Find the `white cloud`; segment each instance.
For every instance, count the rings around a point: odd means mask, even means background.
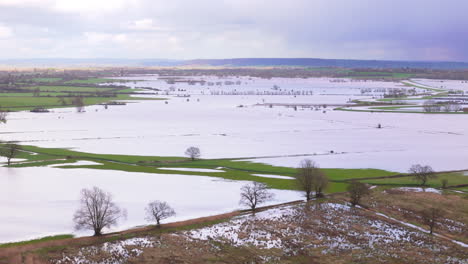
[[[123,9],[127,4],[130,4],[135,1],[129,0],[55,0],[52,7],[57,11],[70,12],[77,12],[86,15],[85,11],[86,12],[97,13],[104,13],[111,12],[117,10]]]
[[[13,36],[13,30],[9,27],[2,25],[0,25],[0,39],[4,39],[9,38]]]
[[[158,26],[156,25],[152,19],[146,18],[144,19],[136,20],[129,23],[123,27],[123,28],[131,30],[142,31],[168,31],[169,29],[164,27]]]
[[[79,13],[82,15],[86,15],[89,13],[106,13],[118,10],[122,10],[125,7],[133,4],[140,0],[0,0],[0,6],[25,7],[30,7],[47,9],[60,12],[64,12]]]
[[[452,4],[443,6],[440,0],[400,0],[386,1],[364,0],[347,1],[337,0],[297,0],[281,1],[259,0],[97,0],[0,0],[0,56],[63,57],[120,57],[209,58],[244,57],[306,57],[384,59],[431,59],[468,60],[468,52],[464,45],[468,40],[466,33],[468,21],[465,11],[468,6],[467,0],[449,0]],[[427,16],[435,19],[426,20]]]
[[[91,32],[84,32],[84,36],[86,40],[89,44],[101,44],[106,42],[121,43],[126,42],[128,37],[124,34],[111,34],[107,33]]]
[[[7,6],[37,6],[42,4],[43,6],[44,4],[46,5],[49,3],[51,3],[51,0],[1,0],[0,3],[0,5]]]

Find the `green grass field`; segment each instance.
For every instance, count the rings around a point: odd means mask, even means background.
[[[413,83],[403,81],[402,83],[406,86],[418,88],[427,90],[431,91],[442,92],[446,92],[446,90],[434,88],[430,88],[425,86],[423,86]]]
[[[0,244],[0,248],[6,248],[10,247],[19,246],[37,243],[42,242],[57,240],[72,238],[74,237],[74,236],[70,234],[66,234],[64,235],[46,236],[46,237],[35,239],[25,241],[6,243]]]
[[[58,148],[43,148],[32,146],[22,146],[24,151],[17,157],[28,160],[24,162],[14,163],[10,167],[26,167],[56,165],[64,169],[83,168],[105,170],[116,170],[120,171],[162,174],[178,174],[215,177],[231,180],[242,180],[262,182],[273,188],[291,190],[297,189],[294,180],[260,177],[253,174],[266,174],[288,176],[293,177],[296,173],[296,168],[276,166],[237,159],[201,159],[193,161],[183,157],[140,156],[128,155],[116,155],[88,153]],[[377,178],[361,180],[364,182],[375,185],[416,186],[417,182],[411,177],[387,178],[383,179],[379,177],[392,176],[400,173],[376,169],[353,169],[323,168],[324,173],[329,177],[331,183],[327,192],[342,192],[346,190],[347,183],[350,179]],[[439,188],[443,179],[447,179],[450,185],[468,184],[468,177],[460,173],[450,173],[448,174],[440,174],[437,179],[429,180],[429,186]],[[166,170],[165,167],[219,169],[223,172],[199,172]],[[69,164],[80,160],[93,161],[99,165],[78,165]]]
[[[61,78],[33,78],[27,83],[17,83],[13,86],[4,88],[5,90],[0,89],[0,109],[7,111],[18,111],[31,110],[35,108],[44,108],[49,109],[54,108],[73,107],[72,99],[77,96],[83,97],[85,106],[104,103],[117,100],[154,100],[150,98],[138,98],[132,97],[129,95],[142,90],[130,89],[124,86],[110,87],[103,87],[98,85],[99,83],[110,82],[121,82],[120,80],[116,80],[100,78],[94,78],[74,80],[68,81],[64,83]]]
[[[69,84],[94,84],[116,82],[121,82],[121,80],[110,79],[102,78],[89,78],[87,79],[80,79],[67,81],[64,83]]]
[[[468,176],[462,173],[456,172],[454,173],[438,174],[436,178],[428,180],[428,186],[435,188],[440,188],[442,185],[442,180],[445,179],[448,181],[449,186],[457,185],[468,184]],[[412,177],[402,177],[400,178],[374,179],[362,181],[364,182],[376,185],[386,185],[409,186],[419,186],[418,182]]]
[[[95,87],[89,86],[91,87],[73,86],[31,86],[27,87],[23,87],[22,89],[31,90],[39,89],[42,92],[46,91],[49,92],[101,92],[117,90],[115,88],[101,87],[97,86]]]
[[[17,111],[30,110],[39,107],[48,108],[48,109],[52,108],[75,107],[72,103],[72,97],[65,97],[65,106],[60,102],[60,98],[53,96],[48,97],[46,96],[42,97],[42,96],[37,97],[31,96],[2,96],[2,93],[0,93],[0,109],[8,111]],[[85,106],[100,104],[105,103],[112,101],[119,100],[125,100],[129,101],[136,100],[163,100],[156,98],[145,98],[133,97],[128,94],[116,94],[116,96],[109,97],[89,96],[83,96],[83,99]],[[64,94],[56,94],[59,96]]]
[[[414,74],[404,73],[380,72],[377,71],[373,72],[367,72],[351,71],[346,73],[352,78],[365,78],[367,79],[384,78],[407,79],[411,78]]]
[[[31,79],[31,81],[36,82],[45,82],[43,83],[52,82],[58,82],[62,81],[62,78],[48,77],[50,78],[35,78]]]
[[[296,173],[296,168],[275,166],[236,159],[201,159],[193,161],[183,157],[140,156],[99,154],[80,152],[66,149],[54,148],[43,148],[32,146],[22,146],[22,152],[16,157],[27,160],[23,162],[12,163],[11,167],[27,167],[57,165],[61,168],[65,169],[82,168],[106,170],[114,170],[130,172],[152,173],[156,174],[178,174],[224,178],[229,180],[252,181],[262,182],[273,188],[278,189],[293,190],[297,189],[294,180],[271,178],[256,176],[253,174],[267,174],[287,176],[293,177]],[[344,180],[374,177],[380,177],[398,174],[395,172],[373,169],[347,169],[325,168],[323,170],[330,180],[330,184],[327,191],[330,192],[342,192],[346,190],[347,184]],[[198,172],[167,170],[166,167],[193,168],[218,169],[221,167],[222,172]],[[80,160],[93,161],[100,165],[78,165],[69,164]]]

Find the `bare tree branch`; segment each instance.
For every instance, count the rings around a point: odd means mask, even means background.
[[[409,170],[409,173],[413,175],[414,179],[420,182],[421,186],[425,186],[430,178],[431,179],[438,177],[434,174],[433,170],[429,165],[423,166],[419,164],[415,164],[417,165],[412,165]]]
[[[146,213],[146,220],[151,222],[156,221],[157,226],[160,227],[160,221],[176,215],[176,214],[173,208],[169,206],[170,205],[166,202],[160,201],[153,201],[149,203],[145,209]]]
[[[295,174],[296,183],[299,189],[305,192],[305,197],[308,202],[312,197],[312,193],[315,192],[316,198],[323,197],[323,193],[324,189],[328,186],[328,179],[324,173],[320,170],[317,164],[313,161],[309,159],[306,159],[301,162],[300,166],[296,175]]]
[[[268,187],[264,184],[262,183],[254,182],[250,184],[247,184],[241,187],[241,198],[239,203],[242,205],[249,206],[252,210],[256,210],[257,205],[264,203],[272,199],[273,199],[274,195],[268,191]]]
[[[112,195],[103,191],[99,187],[94,187],[91,189],[81,189],[80,208],[75,212],[73,220],[75,223],[75,229],[80,230],[89,229],[94,231],[94,235],[97,236],[102,235],[102,231],[104,228],[108,228],[117,224],[119,218],[126,216],[126,212],[116,205],[112,200]]]
[[[370,194],[370,190],[367,184],[362,183],[357,181],[353,181],[348,185],[347,189],[349,193],[350,197],[350,202],[353,207],[359,204],[362,198],[362,197],[366,196]]]
[[[186,155],[191,158],[192,161],[195,160],[195,159],[200,157],[201,155],[200,149],[197,147],[192,147],[194,146],[190,147],[185,151],[185,155]]]

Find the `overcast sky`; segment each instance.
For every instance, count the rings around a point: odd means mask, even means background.
[[[165,58],[178,59],[264,57],[297,57],[363,59],[426,60],[468,61],[468,0],[463,0],[0,0],[0,58]]]

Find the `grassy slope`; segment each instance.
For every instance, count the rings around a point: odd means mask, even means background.
[[[48,236],[36,239],[29,240],[25,241],[16,242],[6,243],[0,244],[0,249],[3,248],[18,246],[27,245],[42,242],[65,239],[69,238],[73,238],[74,236],[70,234],[63,234],[65,235],[60,235]]]

